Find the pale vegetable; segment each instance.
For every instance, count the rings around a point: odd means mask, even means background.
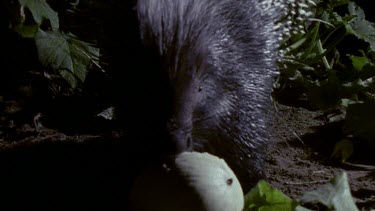
[[[190,185],[195,189],[201,198],[206,209],[210,211],[239,211],[243,209],[244,203],[243,192],[240,184],[236,176],[223,159],[219,159],[218,157],[206,153],[186,152],[179,155],[176,159],[176,165],[180,170],[182,174],[186,176]]]
[[[157,211],[241,211],[244,205],[244,201],[242,189],[238,180],[231,169],[227,165],[224,160],[207,153],[189,152],[184,152],[177,156],[173,165],[169,168],[165,166],[153,166],[148,169],[138,178],[131,196],[132,211],[144,211],[148,210]]]

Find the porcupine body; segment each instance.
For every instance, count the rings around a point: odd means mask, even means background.
[[[264,176],[265,146],[270,143],[269,136],[270,132],[267,126],[269,120],[266,113],[270,109],[272,84],[277,71],[276,61],[279,57],[278,48],[284,32],[282,28],[285,24],[281,19],[285,1],[280,0],[138,0],[136,10],[140,36],[140,45],[135,47],[132,55],[128,59],[138,64],[137,70],[127,72],[124,77],[126,77],[123,108],[128,131],[140,140],[143,146],[147,146],[154,151],[166,153],[176,153],[187,150],[208,152],[224,159],[234,171],[246,190]],[[136,58],[142,57],[141,65]]]

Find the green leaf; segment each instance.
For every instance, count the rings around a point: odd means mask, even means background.
[[[46,1],[47,0],[19,0],[19,2],[22,6],[26,7],[30,10],[35,21],[40,26],[44,18],[48,19],[50,22],[51,26],[54,31],[57,31],[59,28],[59,23],[58,14],[54,11],[51,8]]]
[[[66,82],[67,81],[72,88],[76,88],[78,84],[78,82],[76,78],[72,73],[65,69],[58,69],[58,71],[63,78],[64,78]]]
[[[86,75],[87,75],[89,66],[93,60],[97,59],[99,55],[99,50],[96,48],[90,46],[86,43],[76,40],[74,37],[65,35],[58,32],[54,32],[52,31],[46,32],[39,30],[35,39],[40,61],[44,66],[49,67],[56,71],[58,71],[63,78],[74,88],[78,85],[79,82],[84,82]]]
[[[36,35],[38,31],[39,27],[37,24],[27,25],[22,24],[18,24],[18,25],[14,27],[14,31],[15,31],[20,35],[25,38],[35,38]]]
[[[330,5],[333,7],[336,7],[341,6],[345,4],[347,4],[351,1],[349,0],[337,0],[333,1],[330,1]]]
[[[350,58],[352,61],[353,66],[356,70],[361,71],[365,65],[370,63],[369,59],[367,57],[361,56],[350,56]]]
[[[348,4],[348,8],[350,15],[354,15],[361,19],[365,19],[365,14],[363,10],[353,2],[351,2]]]
[[[300,202],[305,203],[309,203],[318,202],[330,208],[335,210],[346,211],[357,211],[358,209],[355,204],[353,198],[351,194],[349,185],[348,183],[347,174],[344,172],[335,177],[331,182],[325,185],[318,189],[304,194],[299,200]]]
[[[357,16],[354,18],[345,25],[348,33],[355,35],[358,38],[370,44],[370,50],[374,52],[375,52],[375,29],[374,24],[364,19],[366,18],[365,17],[364,11],[353,2],[351,2],[348,6],[351,15]]]
[[[297,202],[291,199],[278,190],[269,186],[265,181],[260,181],[254,188],[250,190],[250,191],[245,197],[245,204],[244,211],[271,211],[275,210],[282,211],[291,211],[295,210],[297,206]]]
[[[79,40],[74,37],[74,36],[70,34],[69,36],[66,36],[67,40],[68,41],[71,54],[73,61],[73,65],[75,68],[74,75],[79,78],[81,82],[84,82],[88,72],[88,68],[93,62],[98,61],[99,56],[100,52],[98,48],[94,47],[87,43]]]
[[[54,69],[62,69],[73,70],[73,63],[70,55],[70,51],[68,43],[66,37],[59,33],[47,31],[47,32],[39,30],[36,37],[36,43],[38,50],[39,58],[43,65],[51,67]]]
[[[350,104],[358,103],[358,101],[356,101],[349,99],[344,98],[342,99],[341,100],[341,104],[340,105],[347,108]]]

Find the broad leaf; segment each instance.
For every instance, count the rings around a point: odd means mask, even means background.
[[[36,23],[39,25],[41,24],[44,18],[48,19],[50,22],[51,26],[54,31],[57,31],[59,28],[59,23],[58,14],[54,11],[51,8],[46,1],[47,0],[19,0],[19,3],[23,6],[28,8],[31,12]]]
[[[20,35],[25,38],[35,38],[36,35],[38,31],[39,27],[37,24],[27,25],[20,24],[14,27],[14,31],[15,31]]]
[[[364,56],[350,56],[351,61],[352,59],[352,64],[355,69],[359,71],[361,71],[365,65],[369,64],[370,62],[368,58]]]
[[[300,199],[301,202],[306,203],[318,202],[321,203],[329,208],[336,210],[345,211],[356,211],[358,210],[351,195],[350,188],[348,182],[347,174],[345,172],[335,177],[330,183],[329,183],[314,191],[309,192],[304,194]]]
[[[90,46],[86,43],[76,40],[74,37],[65,35],[57,32],[51,32],[53,31],[46,32],[39,30],[35,39],[39,55],[39,60],[44,66],[49,67],[59,72],[66,81],[74,88],[78,85],[78,82],[84,82],[86,76],[88,71],[89,66],[93,60],[97,59],[99,54],[99,50]]]
[[[356,16],[356,18],[354,18],[346,25],[347,31],[348,32],[354,35],[358,38],[363,40],[369,43],[371,51],[375,52],[375,28],[373,24],[374,23],[368,22],[370,21],[365,20],[365,16],[364,11],[353,2],[348,5],[350,15]]]
[[[297,202],[291,199],[278,190],[269,186],[265,181],[260,181],[254,188],[250,190],[250,191],[245,197],[245,204],[244,211],[271,211],[275,210],[282,211],[294,211],[298,205]]]

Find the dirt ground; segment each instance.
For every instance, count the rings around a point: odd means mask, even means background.
[[[355,145],[353,155],[349,158],[345,164],[340,163],[331,157],[333,151],[334,145],[342,136],[340,124],[326,125],[324,127],[321,117],[321,113],[307,110],[303,108],[290,107],[278,104],[275,116],[274,129],[274,143],[270,145],[268,149],[267,170],[268,182],[274,187],[279,189],[292,198],[299,198],[304,192],[311,191],[326,183],[338,173],[344,171],[348,173],[349,181],[352,193],[356,201],[357,206],[365,210],[375,209],[375,161],[372,154],[373,150]]]
[[[108,130],[104,134],[88,130],[73,134],[44,128],[36,128],[38,118],[34,117],[34,121],[20,121],[23,117],[8,116],[4,113],[0,120],[0,210],[126,210],[120,205],[124,198],[124,191],[134,178],[128,169],[140,166],[153,155],[146,156],[140,152],[132,152],[130,143],[121,140],[122,134]],[[359,147],[354,149],[354,154],[345,165],[335,162],[331,155],[334,144],[341,136],[339,125],[323,126],[323,121],[319,112],[277,104],[277,111],[270,114],[275,118],[272,127],[273,140],[269,145],[266,167],[268,183],[279,189],[292,198],[299,198],[304,192],[313,190],[326,183],[339,172],[344,171],[348,172],[352,193],[359,207],[365,210],[375,209],[375,160],[370,153],[374,150]],[[85,123],[73,121],[67,124],[75,126]],[[2,104],[10,104],[3,99]],[[126,159],[130,163],[121,163]],[[126,153],[123,149],[130,149]]]

